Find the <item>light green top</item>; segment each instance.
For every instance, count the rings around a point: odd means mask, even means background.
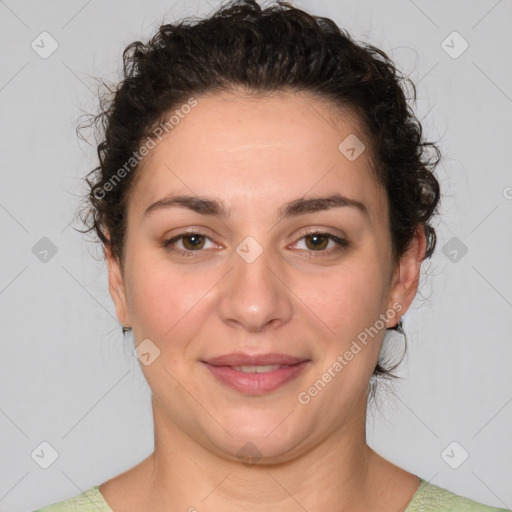
[[[491,507],[471,500],[455,494],[445,489],[429,483],[418,476],[420,484],[411,501],[403,512],[511,512],[504,509]],[[102,496],[97,485],[87,491],[77,496],[43,508],[33,512],[113,512]]]

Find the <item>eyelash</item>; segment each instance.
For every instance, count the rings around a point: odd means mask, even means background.
[[[303,234],[299,241],[309,236],[318,235],[324,236],[336,243],[336,247],[326,250],[320,250],[316,251],[307,249],[310,255],[309,257],[317,257],[337,253],[345,249],[350,245],[346,239],[340,238],[328,232],[324,232],[316,230],[310,230]],[[170,239],[162,242],[162,247],[170,251],[186,257],[193,257],[195,253],[203,252],[202,248],[196,251],[177,249],[170,246],[181,239],[190,236],[199,235],[213,242],[211,238],[204,233],[197,231],[188,231],[190,232],[185,232]]]

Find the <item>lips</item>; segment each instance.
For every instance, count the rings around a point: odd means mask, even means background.
[[[211,358],[206,361],[201,361],[214,377],[220,382],[240,392],[251,395],[260,395],[273,391],[294,379],[310,364],[310,360],[282,354],[249,355],[238,353],[233,353]]]
[[[297,364],[307,360],[306,358],[301,358],[288,355],[275,353],[258,355],[249,355],[241,353],[232,353],[208,359],[204,362],[214,366],[267,366],[272,365],[289,366]]]

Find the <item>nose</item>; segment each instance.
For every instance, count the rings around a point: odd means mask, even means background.
[[[221,282],[222,289],[219,295],[218,310],[219,315],[223,321],[233,327],[243,329],[253,333],[275,328],[286,323],[291,319],[293,312],[292,292],[286,285],[286,280],[282,268],[277,260],[272,261],[269,251],[264,249],[260,255],[253,261],[246,259],[238,254],[234,254],[233,262],[234,267]]]

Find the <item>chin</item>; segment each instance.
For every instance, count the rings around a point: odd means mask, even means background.
[[[222,431],[222,436],[218,437],[219,431],[204,434],[209,437],[209,443],[214,446],[214,450],[233,460],[238,460],[247,465],[253,465],[276,464],[286,462],[299,455],[302,446],[306,449],[305,445],[306,441],[312,434],[305,421],[301,421],[298,414],[290,406],[289,410],[280,407],[273,409],[251,409],[243,408],[237,409],[231,414],[224,415],[219,420],[228,432]]]

